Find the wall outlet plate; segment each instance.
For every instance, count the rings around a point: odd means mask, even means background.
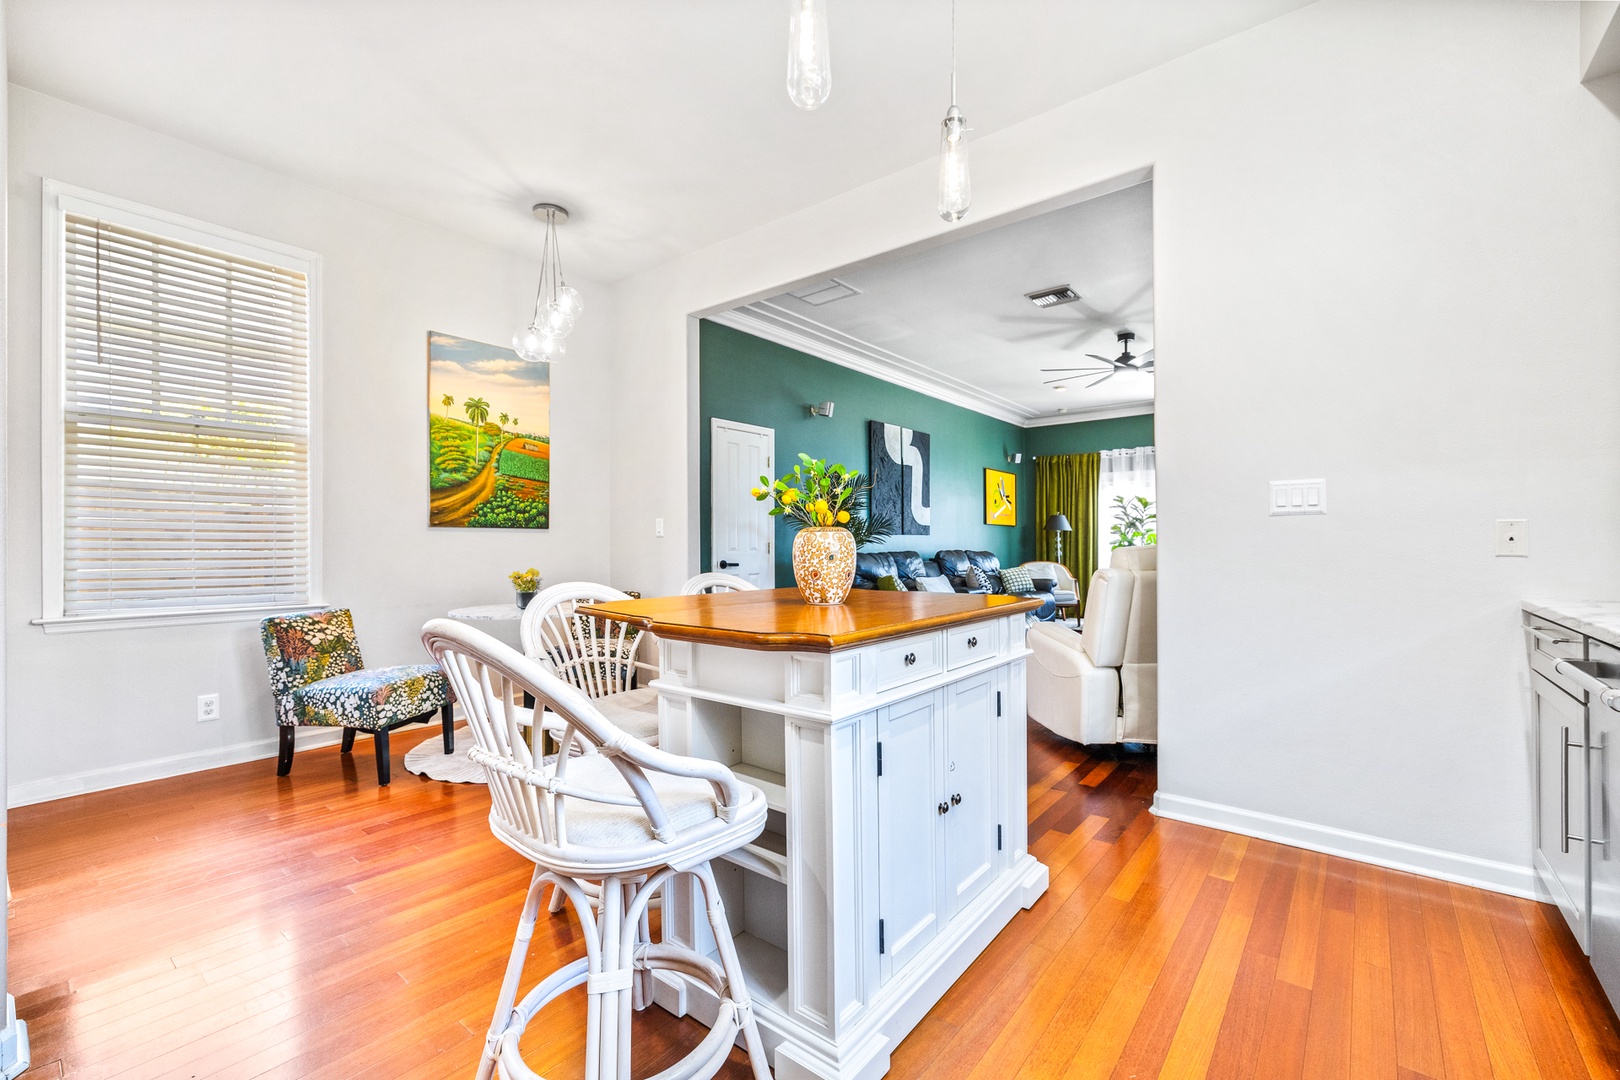
[[[199,695],[197,699],[197,722],[206,722],[218,720],[220,716],[220,694],[212,694]]]
[[[1326,479],[1310,479],[1308,480],[1271,481],[1270,516],[1292,516],[1325,515],[1327,511]]]
[[[1527,521],[1523,519],[1499,519],[1496,523],[1496,549],[1495,554],[1499,557],[1528,557]]]

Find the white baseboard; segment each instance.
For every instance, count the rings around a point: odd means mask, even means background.
[[[18,807],[251,761],[277,757],[279,736],[88,771],[9,785],[7,796],[7,807]],[[307,728],[296,732],[296,748],[301,750],[334,744],[340,740],[342,728]]]
[[[1153,810],[1159,816],[1241,834],[1389,868],[1530,899],[1539,899],[1531,867],[1488,860],[1249,810],[1161,792],[1155,795]]]

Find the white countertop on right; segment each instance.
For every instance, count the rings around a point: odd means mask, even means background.
[[[1560,600],[1526,600],[1521,603],[1524,610],[1569,628],[1620,646],[1620,601]]]

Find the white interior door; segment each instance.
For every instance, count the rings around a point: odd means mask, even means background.
[[[770,504],[756,501],[749,492],[759,485],[760,476],[774,476],[774,429],[715,418],[711,422],[711,569],[740,576],[763,589],[775,588],[774,539],[774,519],[769,516]]]

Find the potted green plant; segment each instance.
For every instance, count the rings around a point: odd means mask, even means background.
[[[895,525],[885,518],[866,513],[869,483],[863,481],[859,472],[800,453],[800,464],[774,482],[764,475],[752,493],[756,500],[772,502],[771,516],[783,516],[796,531],[792,550],[795,579],[802,597],[810,604],[829,605],[843,603],[854,581],[856,549],[889,536]]]
[[[531,567],[526,570],[514,571],[509,574],[509,578],[516,592],[516,602],[519,609],[524,609],[538,592],[541,580],[541,576],[536,568]]]
[[[1156,513],[1153,502],[1143,496],[1136,496],[1128,499],[1123,496],[1115,496],[1113,500],[1115,523],[1111,526],[1112,548],[1156,545]]]

